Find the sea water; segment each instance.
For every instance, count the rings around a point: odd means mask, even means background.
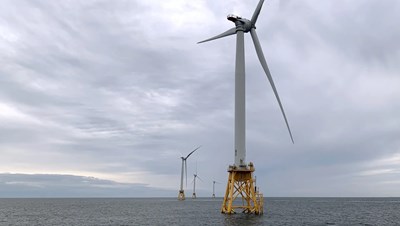
[[[175,198],[44,198],[35,198],[31,199],[0,199],[0,225],[152,225],[268,225],[400,225],[400,198],[266,198],[264,204],[264,214],[259,216],[239,213],[230,215],[221,214],[220,209],[222,202],[221,198],[214,199],[208,198],[188,199],[184,201],[179,201]]]

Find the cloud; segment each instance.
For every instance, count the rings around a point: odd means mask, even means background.
[[[93,177],[87,177],[71,175],[41,174],[12,174],[4,173],[0,175],[0,189],[2,197],[142,197],[165,196],[171,196],[173,192],[166,190],[152,188],[144,184],[120,183],[113,181],[100,179]]]
[[[231,12],[250,18],[258,1],[254,0],[245,5],[241,1],[223,2],[201,1],[189,3],[177,0],[164,3],[157,1],[95,1],[55,3],[44,1],[5,1],[0,11],[0,153],[0,171],[18,174],[74,175],[76,179],[92,176],[118,185],[145,184],[158,189],[154,194],[166,194],[162,188],[178,192],[180,176],[180,156],[185,155],[198,146],[203,147],[189,159],[189,175],[195,172],[196,161],[199,175],[205,182],[198,185],[205,193],[212,190],[212,180],[224,182],[227,178],[226,167],[233,162],[234,63],[235,41],[234,36],[199,45],[195,43],[224,31],[234,26],[225,16]],[[291,127],[296,143],[292,145],[277,103],[256,56],[250,37],[246,35],[247,160],[255,163],[259,187],[266,188],[265,195],[287,196],[324,195],[397,195],[398,168],[383,160],[399,155],[400,104],[398,31],[397,26],[399,5],[397,1],[296,1],[282,0],[265,2],[257,24],[257,32]],[[127,189],[116,188],[121,194],[132,195]],[[218,186],[217,192],[224,193],[224,186]],[[371,188],[377,183],[381,185],[374,192]],[[330,181],[336,186],[322,186]],[[38,189],[23,183],[24,188]],[[4,186],[23,186],[19,183]]]

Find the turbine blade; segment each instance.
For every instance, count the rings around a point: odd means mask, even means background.
[[[186,156],[185,160],[193,153],[201,147],[200,145],[199,147],[198,147],[191,152]]]
[[[226,31],[225,32],[211,38],[201,41],[196,44],[198,44],[206,42],[217,39],[231,35],[234,35],[236,32],[236,27],[234,28],[232,28]]]
[[[251,22],[254,26],[257,20],[263,4],[264,2],[264,0],[260,0],[255,10],[251,19]]]
[[[289,124],[282,105],[276,88],[271,75],[268,67],[262,50],[260,45],[258,37],[254,28],[253,27],[250,31],[255,47],[258,57],[263,68],[270,83],[274,93],[277,100],[282,113],[288,130],[289,132],[292,143],[294,143],[293,137],[290,129]]]
[[[203,183],[204,181],[197,175],[196,177],[202,181]]]

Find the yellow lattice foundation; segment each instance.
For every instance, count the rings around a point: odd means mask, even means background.
[[[178,200],[185,200],[185,197],[184,190],[180,190],[178,196]]]
[[[242,213],[253,213],[258,215],[263,213],[263,195],[256,190],[255,185],[255,181],[253,178],[253,173],[255,170],[253,164],[249,163],[248,167],[237,168],[233,166],[230,166],[228,171],[229,173],[228,181],[225,195],[221,209],[221,212],[228,214],[236,213],[236,209],[242,209]],[[242,200],[236,200],[240,196]]]

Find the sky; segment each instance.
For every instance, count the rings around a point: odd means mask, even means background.
[[[174,197],[178,195],[182,156],[201,146],[188,160],[187,196],[191,194],[193,175],[196,171],[202,180],[196,183],[197,197],[212,197],[212,180],[218,181],[215,195],[223,196],[228,176],[227,167],[234,162],[234,80],[235,36],[200,44],[196,43],[225,31],[235,26],[225,18],[230,12],[250,19],[259,0],[238,1],[186,0],[49,1],[4,0],[0,12],[0,197]],[[400,196],[400,41],[400,12],[400,2],[396,0],[266,0],[256,24],[258,36],[290,124],[295,143],[292,144],[276,99],[256,55],[250,35],[245,35],[246,59],[246,139],[247,161],[255,164],[257,185],[266,197],[293,196],[297,197]]]

